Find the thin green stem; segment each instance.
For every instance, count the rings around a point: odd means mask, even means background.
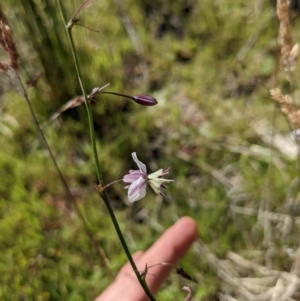
[[[61,0],[58,0],[59,7],[62,18],[65,25],[66,29],[67,36],[70,44],[72,54],[79,83],[83,94],[85,99],[85,103],[88,117],[89,127],[91,139],[92,146],[95,162],[98,181],[103,183],[103,177],[101,172],[97,150],[92,116],[90,104],[83,84],[81,75],[77,56],[71,32],[73,26],[66,26],[67,23],[64,14],[61,2]],[[98,194],[101,196],[106,206],[114,226],[120,241],[122,245],[128,259],[138,279],[146,294],[151,301],[156,301],[149,289],[146,283],[142,278],[138,271],[134,261],[128,248],[125,240],[118,223],[105,191],[101,191],[103,192]]]

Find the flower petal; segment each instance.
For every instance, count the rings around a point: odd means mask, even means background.
[[[174,180],[166,179],[163,178],[164,175],[168,174],[169,170],[170,169],[161,169],[153,173],[148,175],[148,181],[151,187],[154,191],[155,193],[163,195],[161,191],[161,188],[165,188],[167,187],[163,184],[166,183],[174,182]]]
[[[155,172],[148,175],[148,179],[150,180],[155,179],[164,175],[163,170],[164,169],[159,169],[159,170]]]
[[[145,179],[146,177],[143,172],[142,172],[139,170],[130,170],[129,173],[124,176],[122,180],[126,183],[132,183],[137,180],[141,177]]]
[[[162,178],[163,176],[168,174],[169,172],[169,168],[164,168],[166,169],[160,169],[157,171],[148,175],[148,177],[149,179]],[[173,181],[172,179],[171,181]]]
[[[147,180],[142,177],[139,178],[139,179],[134,182],[129,186],[128,193],[128,198],[130,202],[134,202],[139,200],[143,198],[146,194],[146,192]]]
[[[151,187],[154,191],[156,194],[160,194],[161,192],[160,190],[161,184],[154,181],[149,181],[149,183]]]
[[[132,155],[132,157],[135,162],[138,166],[141,172],[143,172],[146,176],[147,174],[147,169],[145,164],[138,160],[136,153],[137,152],[133,152]]]

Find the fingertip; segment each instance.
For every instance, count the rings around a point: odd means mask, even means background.
[[[188,216],[185,216],[181,218],[175,223],[176,227],[180,228],[183,233],[184,231],[185,236],[188,237],[193,241],[197,238],[198,234],[198,230],[196,222],[194,219]]]
[[[170,228],[171,232],[169,237],[170,237],[172,243],[168,244],[171,246],[169,255],[169,259],[174,263],[175,263],[185,254],[192,244],[196,239],[198,235],[198,231],[197,226],[195,220],[187,216],[186,216],[179,219],[174,226]]]

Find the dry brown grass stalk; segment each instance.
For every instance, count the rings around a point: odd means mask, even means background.
[[[279,88],[275,88],[270,90],[271,97],[279,104],[282,112],[287,115],[287,116],[291,122],[292,123],[298,127],[300,127],[300,111],[294,104],[291,97],[288,95],[284,95]]]
[[[18,61],[19,55],[18,53],[13,39],[12,32],[9,25],[7,20],[2,10],[1,5],[0,7],[0,44],[3,49],[7,52],[10,58],[10,60],[9,65],[4,64],[0,62],[0,69],[4,71],[5,73],[9,68],[9,66],[13,69],[16,71],[18,70]]]
[[[298,56],[298,44],[293,46],[293,41],[289,19],[289,5],[287,0],[277,0],[277,14],[279,21],[279,38],[281,46],[281,60],[284,67],[289,71],[294,71]]]

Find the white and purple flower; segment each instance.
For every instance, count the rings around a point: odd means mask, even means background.
[[[163,176],[169,173],[169,168],[161,169],[154,173],[147,175],[147,169],[145,164],[138,160],[136,152],[132,153],[132,157],[140,170],[130,170],[128,175],[127,173],[123,178],[124,183],[129,183],[131,184],[123,188],[128,189],[128,198],[130,202],[134,202],[139,200],[145,197],[147,184],[149,183],[152,188],[155,192],[155,193],[163,195],[160,188],[166,188],[165,183],[173,182],[173,180],[165,179],[164,180]]]

